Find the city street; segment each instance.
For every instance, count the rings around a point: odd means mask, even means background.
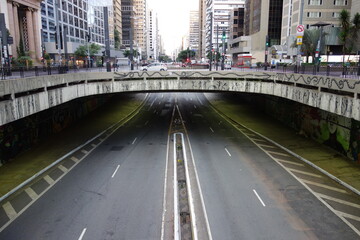
[[[186,152],[189,161],[194,163],[195,169],[190,170],[190,183],[194,192],[193,196],[199,195],[203,200],[194,197],[195,214],[199,216],[201,211],[205,209],[205,217],[196,226],[207,226],[210,239],[356,239],[360,237],[310,191],[248,138],[219,116],[209,105],[204,95],[196,93],[152,93],[139,115],[116,131],[100,144],[93,144],[94,150],[42,196],[32,204],[6,228],[0,234],[1,239],[161,239],[164,225],[168,233],[173,230],[172,221],[162,224],[164,212],[173,212],[172,205],[164,205],[164,189],[171,195],[173,190],[168,187],[164,188],[165,178],[169,161],[174,161],[172,155],[167,153],[172,146],[168,139],[170,124],[174,107],[178,106],[187,134],[186,140],[189,145]],[[9,202],[15,207],[22,201],[20,197]],[[35,191],[39,188],[39,184],[29,187]],[[193,217],[192,221],[200,221],[200,217]],[[168,177],[167,184],[172,184],[172,180]],[[49,173],[50,178],[55,174]]]

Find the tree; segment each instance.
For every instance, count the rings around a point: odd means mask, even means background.
[[[210,50],[207,54],[206,58],[207,56],[207,59],[211,60],[209,59],[212,57],[212,60],[219,61],[220,61],[221,55],[220,57],[220,52],[216,51],[212,52],[212,56],[211,54]]]
[[[171,62],[172,61],[170,57],[166,55],[163,55],[159,56],[159,61],[162,62]]]
[[[81,45],[76,49],[75,53],[74,51],[75,56],[80,57],[87,57],[88,55],[88,48],[89,46],[90,57],[96,56],[95,55],[100,51],[101,47],[98,45],[94,43],[93,43],[88,46],[84,45]]]
[[[139,56],[141,54],[135,49],[132,50],[133,56],[134,58],[135,56],[135,58]],[[129,50],[125,50],[124,52],[124,56],[130,58],[130,55],[131,51]]]
[[[120,49],[120,34],[118,30],[116,28],[114,31],[114,35],[115,47],[114,45],[115,49]]]
[[[304,32],[302,45],[301,46],[301,52],[303,52],[306,57],[306,61],[308,64],[309,60],[310,55],[314,61],[315,57],[315,54],[317,46],[318,41],[320,36],[320,30],[318,29],[311,29],[307,30],[307,28]],[[296,48],[297,46],[296,40],[291,46],[292,48]],[[327,34],[323,32],[322,39],[325,40],[324,36]]]
[[[178,58],[176,59],[178,59],[182,62],[187,62],[187,61],[189,57],[189,60],[194,57],[195,57],[196,54],[195,51],[191,50],[190,51],[188,47],[187,50],[184,50],[182,51],[178,54]]]
[[[343,62],[344,64],[346,54],[350,54],[359,48],[358,39],[359,39],[360,25],[360,14],[358,13],[355,14],[352,20],[350,20],[350,14],[348,10],[343,9],[340,13],[339,17],[341,30],[339,38],[343,45],[342,44],[343,58]]]

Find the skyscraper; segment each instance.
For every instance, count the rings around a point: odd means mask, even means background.
[[[197,11],[190,11],[190,19],[189,26],[190,24],[189,33],[189,49],[194,50],[198,56],[199,48],[199,12]]]

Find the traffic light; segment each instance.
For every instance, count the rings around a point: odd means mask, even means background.
[[[270,42],[268,34],[266,37],[266,47],[269,47],[270,46]]]
[[[222,33],[222,40],[225,40],[226,39],[226,35],[224,30]]]

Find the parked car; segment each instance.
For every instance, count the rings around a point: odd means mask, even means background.
[[[144,71],[167,71],[167,66],[165,64],[159,63],[152,63],[146,66],[141,67],[141,70]]]

